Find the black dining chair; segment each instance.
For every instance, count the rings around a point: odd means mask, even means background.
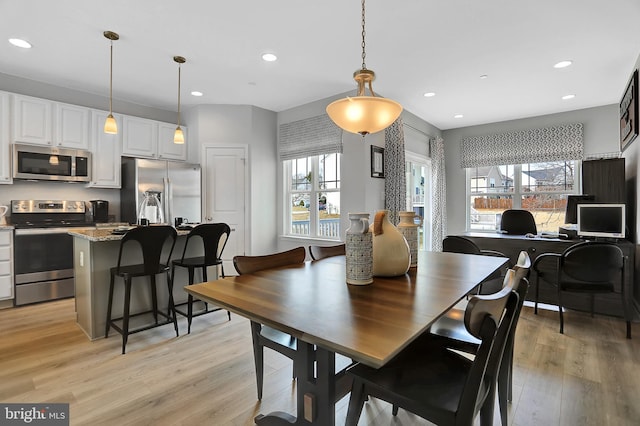
[[[533,268],[537,273],[534,312],[537,313],[540,282],[541,277],[556,287],[560,324],[560,333],[564,333],[564,322],[562,293],[569,292],[586,294],[590,295],[590,305],[591,315],[594,316],[595,295],[602,294],[619,293],[622,301],[626,323],[626,338],[631,339],[631,316],[628,299],[632,296],[626,295],[624,281],[626,257],[620,248],[614,244],[605,242],[587,241],[570,246],[562,253],[543,253],[536,258],[533,264]],[[543,265],[555,260],[555,275],[548,272]]]
[[[360,363],[348,369],[347,373],[353,377],[353,385],[345,424],[349,426],[357,425],[367,395],[392,403],[394,415],[400,407],[438,425],[471,425],[479,412],[481,425],[491,425],[493,421],[496,377],[512,326],[519,298],[518,294],[508,286],[493,295],[476,295],[471,298],[465,311],[465,325],[469,333],[481,341],[473,360],[451,350],[446,341],[414,342],[383,367],[377,369],[366,366]]]
[[[171,275],[172,279],[171,288],[173,289],[175,277],[175,268],[178,267],[186,268],[188,272],[188,285],[194,284],[195,269],[199,269],[202,275],[202,279],[205,283],[208,279],[207,270],[208,267],[221,267],[222,278],[224,275],[224,268],[221,256],[229,237],[231,230],[228,224],[224,223],[206,223],[195,226],[187,236],[181,258],[172,261]],[[204,310],[194,313],[193,309],[194,303],[198,302],[198,299],[194,299],[192,295],[188,293],[187,302],[176,304],[174,308],[177,313],[187,317],[188,325],[188,334],[190,334],[193,316],[195,317],[209,313],[220,311],[221,308],[209,309],[208,303],[204,302]],[[193,248],[198,248],[204,255],[192,257],[188,256],[188,250],[196,250]],[[231,318],[230,312],[226,311],[229,321]],[[181,307],[186,305],[187,308],[186,313]]]
[[[534,217],[530,211],[518,209],[508,209],[502,213],[500,226],[502,231],[507,234],[518,235],[523,235],[530,234],[537,235],[537,228]]]
[[[494,250],[483,250],[472,240],[462,236],[449,235],[443,239],[443,252],[491,256],[502,257],[509,257],[501,252]],[[505,271],[509,266],[505,267],[507,268],[497,270],[483,281],[478,288],[478,293],[493,293],[499,290],[502,286]]]
[[[519,300],[512,330],[508,338],[498,376],[498,397],[502,426],[508,426],[507,414],[508,402],[512,400],[513,362],[516,327],[529,285],[528,281],[531,265],[531,261],[526,251],[521,251],[516,264],[505,276],[503,287],[510,286],[519,293]],[[464,316],[464,309],[452,308],[435,322],[431,326],[428,333],[420,337],[424,339],[446,339],[448,344],[466,353],[475,354],[479,348],[481,342],[467,331],[463,320]],[[522,279],[526,281],[526,286],[521,286]]]
[[[178,333],[177,321],[174,312],[169,263],[177,237],[176,231],[172,226],[151,226],[137,227],[130,230],[122,237],[116,266],[110,269],[110,280],[105,335],[107,339],[111,327],[122,335],[122,354],[125,354],[126,346],[129,335],[173,322],[177,337]],[[132,314],[130,313],[131,291],[133,278],[148,277],[152,305],[150,309]],[[113,297],[115,280],[116,276],[122,278],[124,282],[123,316],[118,318],[112,318]],[[156,276],[161,274],[166,274],[168,297],[168,305],[166,313],[159,309],[157,297]],[[153,314],[153,322],[130,330],[130,317]],[[162,252],[166,245],[170,245],[165,262],[161,262]],[[126,264],[127,259],[142,259],[143,263]],[[158,316],[164,317],[165,321],[159,323]]]
[[[342,255],[345,255],[345,243],[342,244],[329,246],[311,245],[309,247],[309,251],[310,255],[313,260],[319,260],[324,258]]]
[[[293,336],[257,322],[251,320],[251,327],[254,355],[258,399],[261,400],[263,391],[264,361],[264,348],[267,347],[285,356],[294,361],[293,372],[293,378],[297,377],[295,363],[297,347],[297,339]],[[262,270],[284,266],[304,263],[306,256],[305,247],[298,247],[291,250],[267,255],[257,256],[235,256],[233,260],[234,266],[239,275],[254,273]]]

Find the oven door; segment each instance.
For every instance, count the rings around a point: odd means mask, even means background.
[[[68,229],[62,228],[51,228],[49,229],[19,229],[15,230],[14,247],[15,299],[15,305],[20,305],[74,296],[73,243],[73,237],[68,234]]]

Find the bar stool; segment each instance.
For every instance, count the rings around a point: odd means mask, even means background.
[[[205,223],[195,227],[188,233],[181,258],[172,261],[171,274],[172,279],[171,288],[173,290],[173,280],[175,276],[175,266],[187,268],[188,272],[188,285],[194,284],[194,273],[196,268],[201,268],[203,281],[207,282],[207,267],[220,265],[222,269],[222,277],[224,277],[224,269],[221,257],[222,253],[227,242],[231,231],[229,225],[225,223]],[[221,310],[222,308],[209,309],[208,303],[203,302],[206,310],[193,314],[193,304],[199,300],[188,294],[187,302],[181,303],[174,306],[174,311],[188,318],[188,334],[190,334],[192,319],[194,317]],[[186,257],[188,247],[192,247],[199,239],[204,249],[204,255],[195,257]],[[177,306],[183,306],[187,304],[187,311],[179,310]],[[227,311],[228,319],[231,320],[230,313]],[[220,244],[223,237],[225,238],[220,248]],[[198,240],[193,238],[198,236]]]
[[[111,327],[122,335],[122,354],[125,354],[128,335],[173,322],[177,337],[178,331],[177,321],[174,313],[173,298],[171,291],[171,282],[168,263],[175,245],[177,234],[175,228],[168,226],[147,226],[130,229],[122,238],[119,252],[117,266],[110,269],[111,278],[110,283],[105,334],[105,338],[107,338]],[[131,290],[133,277],[149,277],[152,306],[151,310],[130,314]],[[123,278],[124,282],[124,297],[123,316],[118,318],[111,318],[112,311],[115,276]],[[166,274],[168,289],[168,310],[166,314],[158,309],[156,282],[156,276],[162,273]],[[154,322],[131,330],[129,326],[130,317],[153,313]],[[134,252],[139,253],[143,260],[143,264],[122,265],[123,249],[130,242],[137,242],[139,251],[133,249],[137,244],[132,244],[126,251],[126,258],[134,257]],[[166,263],[160,263],[163,248],[167,243],[171,244]],[[158,315],[164,317],[166,321],[158,322]],[[116,323],[121,320],[121,327]]]

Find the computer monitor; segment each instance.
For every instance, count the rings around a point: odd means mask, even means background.
[[[586,204],[595,201],[595,196],[591,195],[567,195],[567,201],[565,215],[565,224],[578,224],[577,207],[578,204]]]
[[[577,208],[578,222],[577,234],[581,237],[624,238],[625,238],[625,204],[578,204]]]

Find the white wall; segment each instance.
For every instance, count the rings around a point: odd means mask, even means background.
[[[520,130],[540,128],[556,125],[574,123],[583,123],[583,134],[584,148],[586,156],[595,156],[599,153],[609,153],[619,151],[619,111],[618,104],[610,105],[541,116],[531,118],[508,121],[448,130],[442,132],[445,146],[445,153],[447,212],[447,231],[449,235],[465,232],[466,213],[465,170],[460,167],[460,145],[463,138],[473,136],[479,136]]]

